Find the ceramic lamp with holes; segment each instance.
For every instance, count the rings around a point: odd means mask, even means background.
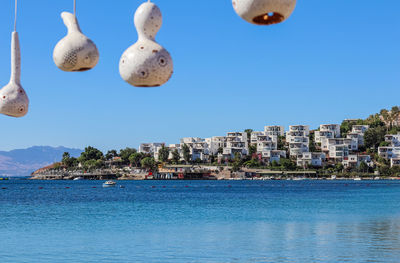
[[[280,23],[287,19],[291,15],[295,8],[296,4],[296,0],[232,0],[233,6],[237,14],[242,18],[250,23],[258,25],[270,25]]]
[[[154,4],[149,1],[139,6],[134,17],[134,22],[138,35],[138,41],[124,52],[120,60],[119,67],[120,74],[123,80],[136,87],[156,87],[165,84],[171,77],[173,73],[173,62],[169,52],[155,41],[155,37],[162,25],[162,15],[160,9]]]
[[[12,35],[11,52],[11,77],[9,83],[4,87],[0,91],[0,113],[8,116],[15,117],[22,117],[26,115],[28,111],[29,104],[29,100],[27,95],[24,89],[22,88],[20,80],[21,72],[21,64],[20,47],[18,33],[13,31]]]
[[[93,41],[91,40],[82,33],[75,15],[64,11],[61,16],[68,31],[67,35],[57,43],[53,53],[53,59],[57,67],[64,71],[71,72],[87,71],[93,68],[97,65],[99,58],[99,53],[97,48]]]

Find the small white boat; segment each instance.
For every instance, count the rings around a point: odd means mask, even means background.
[[[337,178],[337,176],[336,175],[332,175],[331,178],[331,180],[336,180]]]
[[[109,180],[111,181],[105,181],[107,182],[103,183],[103,187],[111,187],[116,186],[116,182]]]
[[[84,180],[84,178],[82,177],[78,177],[73,179],[75,181],[81,180]]]
[[[363,180],[359,177],[357,177],[352,180],[356,181],[360,181]]]

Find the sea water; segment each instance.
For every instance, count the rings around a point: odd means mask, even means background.
[[[116,187],[104,188],[101,181],[12,181],[0,181],[0,262],[201,262],[400,262],[400,182],[392,181],[157,181],[119,181]]]

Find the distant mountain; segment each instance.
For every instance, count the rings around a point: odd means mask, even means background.
[[[76,157],[80,156],[82,150],[78,149],[74,149],[62,147],[36,146],[25,149],[21,149],[9,151],[0,151],[0,177],[5,176],[28,176],[34,171],[40,168],[61,160],[62,156],[64,152],[69,152],[71,156]]]

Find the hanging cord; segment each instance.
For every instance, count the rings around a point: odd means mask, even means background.
[[[73,4],[74,12],[74,16],[76,16],[76,0],[74,0],[74,6]]]
[[[16,32],[17,18],[17,13],[18,9],[17,11],[18,4],[17,6],[17,0],[15,0],[15,11],[14,26],[14,32]]]

